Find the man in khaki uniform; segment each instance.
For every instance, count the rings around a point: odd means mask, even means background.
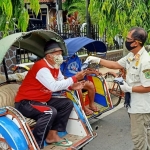
[[[86,60],[92,63],[99,63],[104,66],[108,68],[115,69],[120,69],[125,68],[127,72],[126,75],[126,83],[125,81],[123,85],[120,85],[122,90],[122,91],[130,93],[131,99],[130,103],[130,107],[128,107],[128,111],[130,115],[131,125],[131,132],[132,138],[134,145],[134,149],[132,150],[150,150],[150,131],[148,128],[150,125],[150,57],[149,55],[143,46],[147,38],[147,33],[143,28],[137,27],[133,27],[135,28],[131,28],[127,35],[125,43],[126,47],[129,51],[128,55],[122,58],[118,61],[117,62],[113,61],[110,61],[95,57],[91,56],[89,56]]]

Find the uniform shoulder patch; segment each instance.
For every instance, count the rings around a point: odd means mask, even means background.
[[[146,79],[150,79],[150,69],[146,69],[142,71],[144,74]]]

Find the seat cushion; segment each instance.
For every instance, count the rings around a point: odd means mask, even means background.
[[[5,75],[0,74],[0,83],[2,83],[6,82],[6,80]]]
[[[27,123],[30,127],[34,127],[36,123],[37,122],[33,119],[24,117],[26,118],[25,119]]]
[[[10,106],[14,107],[14,99],[17,92],[20,86],[19,84],[8,84],[0,86],[0,107]]]
[[[19,84],[8,84],[0,86],[0,109],[1,107],[10,106],[14,107],[14,100],[17,92],[20,86]],[[36,124],[36,121],[30,118],[26,118],[25,116],[25,118],[29,126],[32,127]]]

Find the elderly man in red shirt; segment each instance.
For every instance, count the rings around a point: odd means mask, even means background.
[[[60,66],[63,61],[62,53],[63,51],[55,40],[51,40],[46,43],[44,50],[45,56],[42,60],[37,61],[29,71],[21,85],[15,99],[15,108],[19,110],[25,117],[28,117],[36,120],[37,122],[33,131],[33,134],[40,148],[44,148],[44,141],[46,138],[46,142],[50,144],[53,143],[58,143],[63,146],[69,146],[73,143],[70,141],[61,139],[56,132],[65,131],[68,119],[73,107],[72,101],[67,98],[52,98],[52,93],[58,91],[70,88],[75,89],[73,90],[83,88],[84,81],[82,82],[76,82],[79,80],[83,79],[86,73],[84,70],[72,77],[65,79],[60,70]]]

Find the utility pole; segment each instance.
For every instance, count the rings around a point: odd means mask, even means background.
[[[87,37],[91,38],[91,22],[90,15],[88,9],[90,2],[90,0],[86,0],[86,16],[87,30],[86,31]]]
[[[59,33],[62,33],[63,29],[62,25],[63,26],[62,10],[62,0],[57,0],[56,3],[56,10],[57,18],[57,22]]]

